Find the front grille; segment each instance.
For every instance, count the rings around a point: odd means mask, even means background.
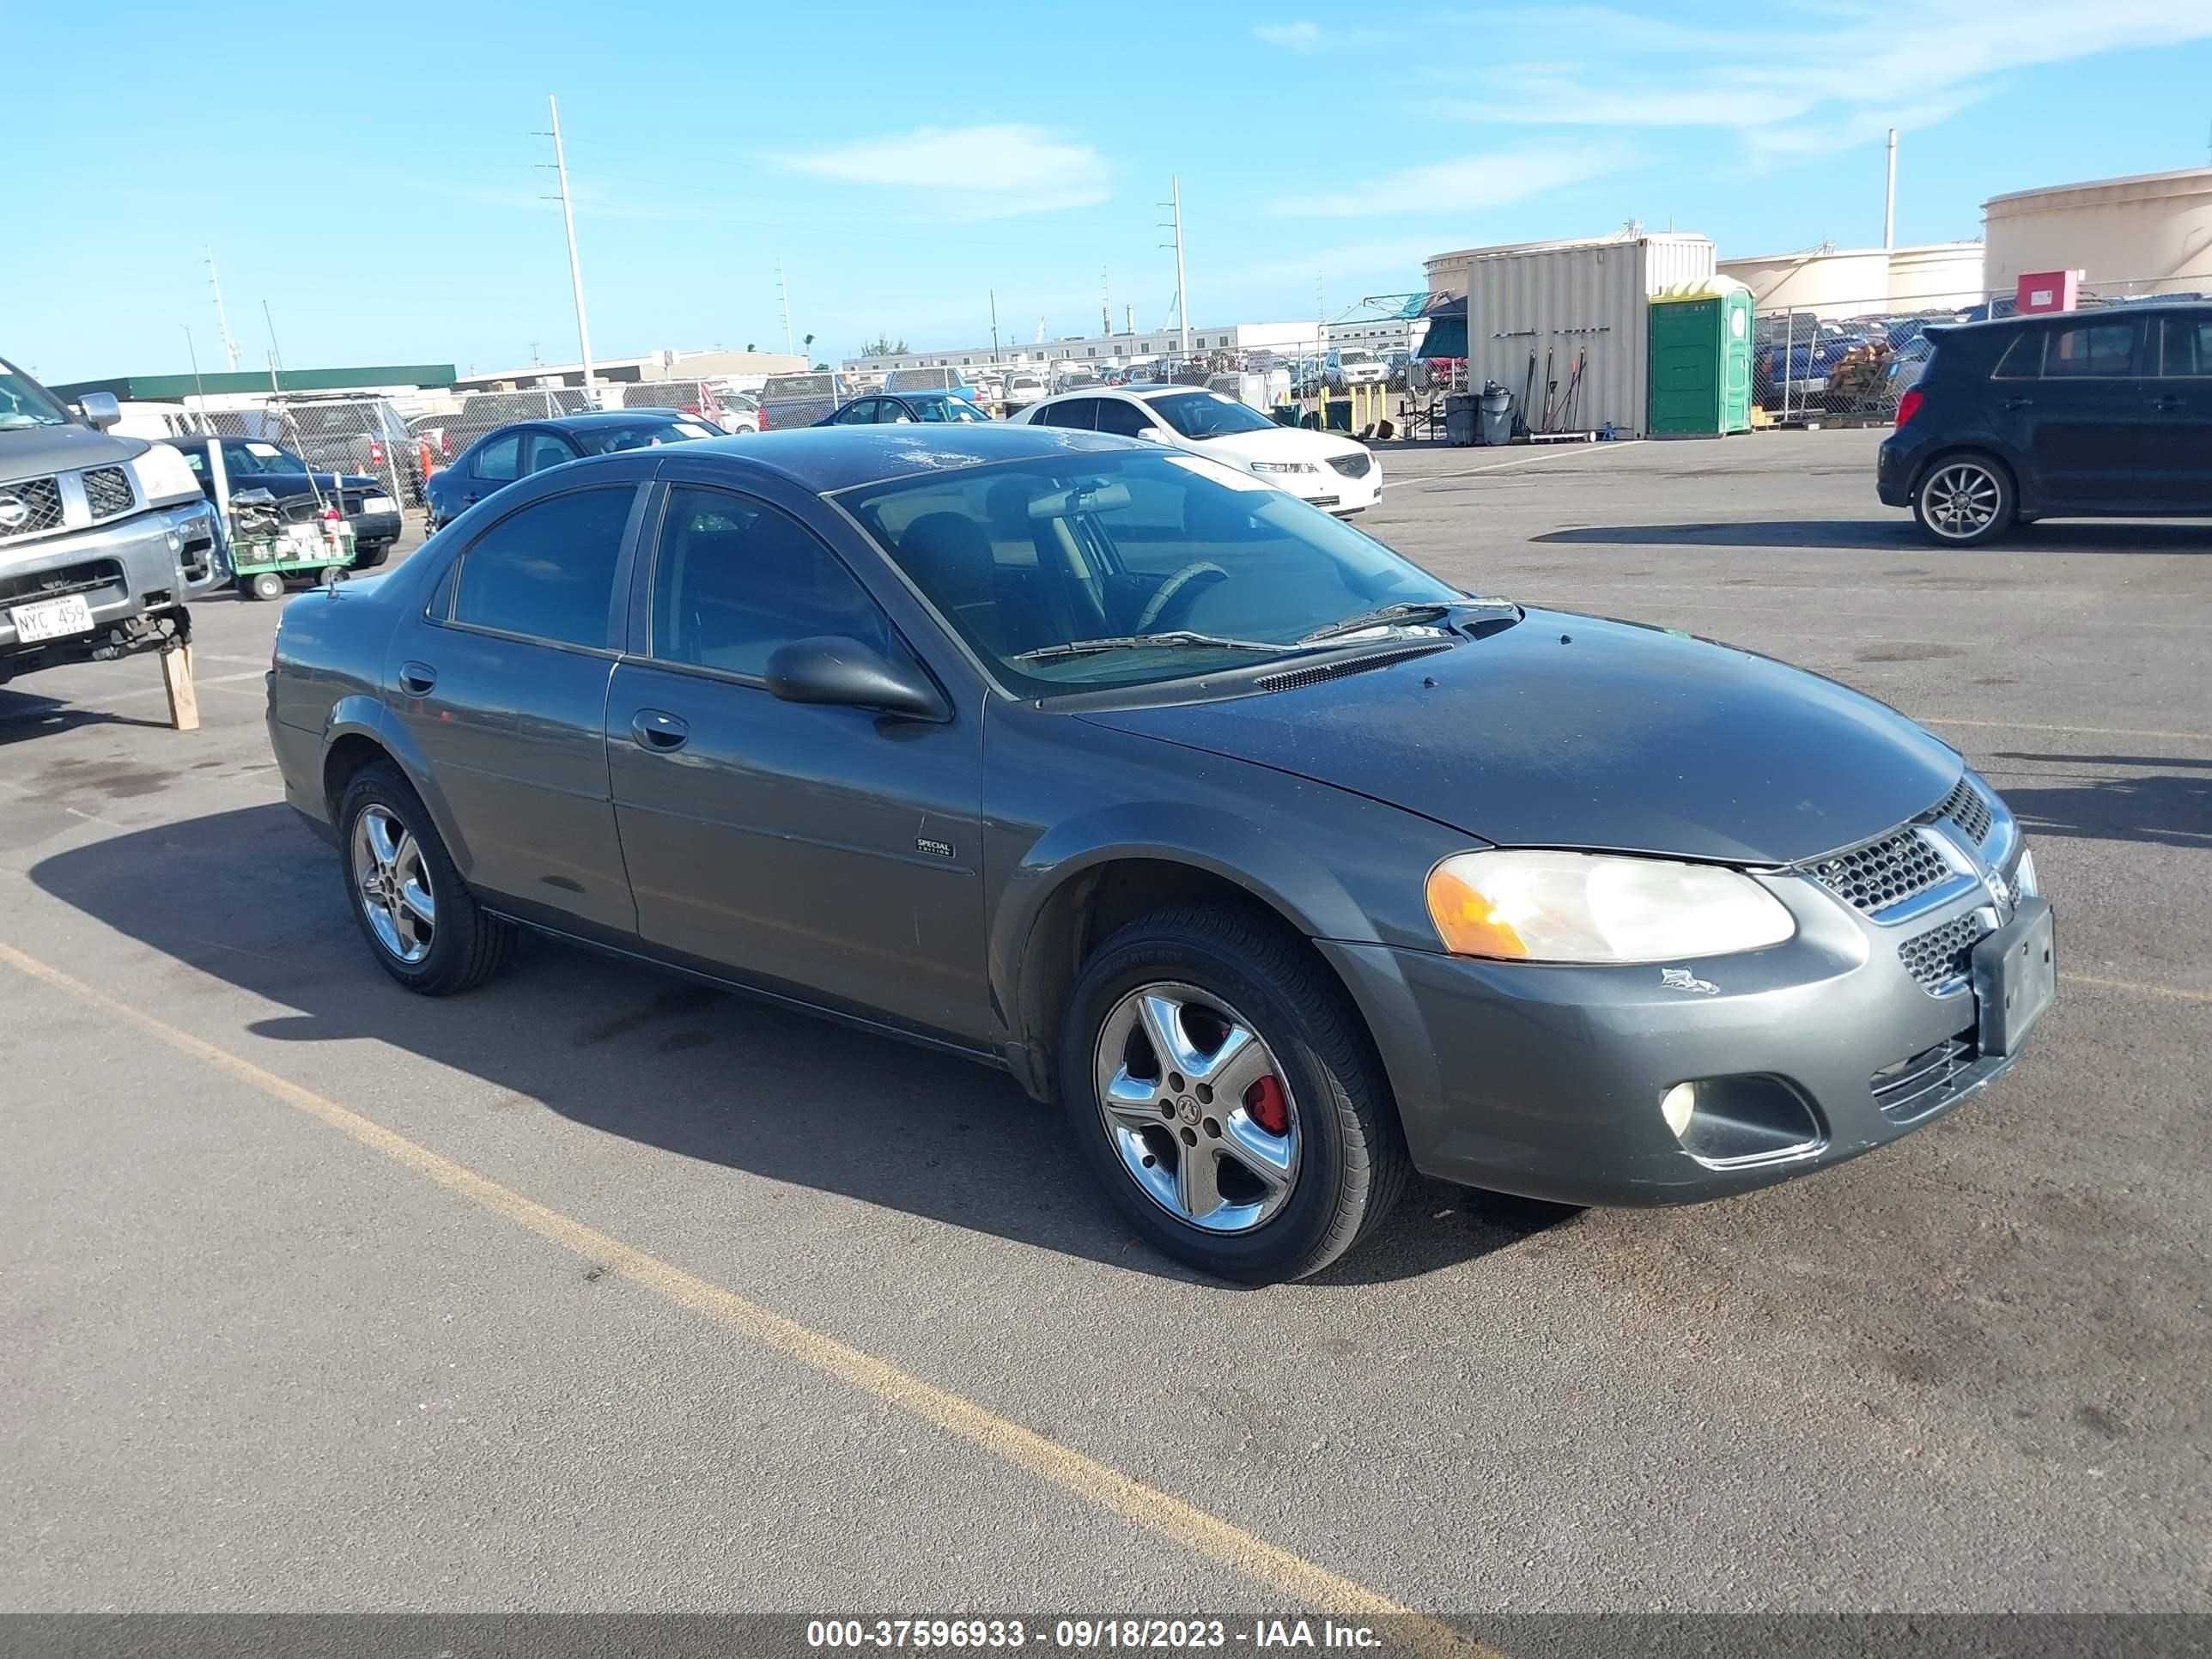
[[[1371,465],[1370,457],[1364,452],[1356,453],[1331,457],[1328,464],[1342,475],[1355,479],[1365,477]]]
[[[1907,827],[1867,846],[1820,861],[1810,867],[1814,877],[1855,908],[1869,915],[1876,914],[1931,890],[1954,876],[1954,872],[1913,829]]]
[[[1881,1068],[1869,1081],[1875,1103],[1884,1116],[1896,1122],[1909,1121],[1937,1109],[1956,1094],[1956,1080],[1978,1060],[1978,1032],[1971,1027],[1919,1053]]]
[[[1293,690],[1399,663],[1447,647],[1442,645],[1424,644],[1407,649],[1349,659],[1322,665],[1291,670],[1260,678],[1255,684],[1265,692]]]
[[[1949,819],[1978,847],[1984,843],[1990,832],[1994,818],[1990,805],[1980,792],[1964,777],[1936,810],[1936,817]]]
[[[96,560],[41,572],[0,578],[0,605],[12,605],[58,598],[71,594],[94,592],[107,587],[124,588],[124,578],[120,564],[114,560]]]
[[[0,483],[0,539],[50,530],[63,523],[63,510],[58,478],[48,477]]]
[[[96,521],[130,511],[136,501],[128,474],[121,467],[107,466],[88,469],[81,476],[90,515]]]
[[[1907,940],[1899,947],[1900,958],[1906,969],[1923,988],[1933,994],[1942,986],[1966,976],[1969,970],[1972,949],[1990,929],[1982,917],[1969,912]]]

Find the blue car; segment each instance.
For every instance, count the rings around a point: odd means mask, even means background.
[[[904,422],[989,422],[993,417],[959,391],[940,390],[872,394],[854,398],[814,424],[819,426],[894,423]]]

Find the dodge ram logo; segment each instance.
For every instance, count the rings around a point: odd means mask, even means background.
[[[0,532],[10,532],[19,528],[31,517],[30,505],[15,494],[0,494]]]

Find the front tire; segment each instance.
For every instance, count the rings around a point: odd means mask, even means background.
[[[283,577],[275,572],[261,572],[252,576],[245,586],[248,597],[259,601],[273,601],[283,598],[285,591]]]
[[[1961,547],[1985,544],[2005,533],[2014,522],[2017,497],[2010,474],[2002,464],[1985,455],[1970,453],[1943,457],[1930,467],[1914,494],[1913,516],[1927,538],[1942,546]]]
[[[514,924],[484,914],[474,902],[415,790],[394,764],[380,761],[361,769],[347,785],[337,814],[342,872],[350,907],[379,965],[403,986],[424,995],[444,996],[471,989],[489,980],[511,958],[514,942]]]
[[[1083,1157],[1133,1226],[1164,1253],[1218,1278],[1257,1284],[1302,1278],[1323,1269],[1373,1231],[1401,1194],[1410,1166],[1388,1081],[1356,1009],[1301,941],[1261,919],[1231,909],[1198,906],[1160,912],[1127,925],[1106,941],[1082,968],[1062,1018],[1059,1058],[1060,1098]]]

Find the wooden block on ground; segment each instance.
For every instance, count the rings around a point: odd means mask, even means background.
[[[200,724],[192,673],[191,645],[180,644],[159,652],[172,727],[180,732],[198,730]]]

